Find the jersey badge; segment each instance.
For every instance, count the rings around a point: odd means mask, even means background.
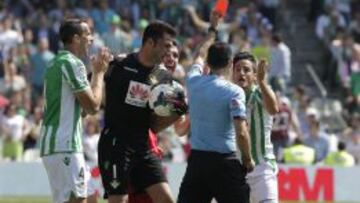
[[[115,179],[112,180],[114,181],[111,181],[110,185],[115,189],[120,185],[120,182]]]

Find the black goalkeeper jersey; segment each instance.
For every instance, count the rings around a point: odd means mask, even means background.
[[[108,130],[110,134],[123,141],[137,142],[147,143],[148,133],[150,126],[150,118],[152,110],[148,107],[148,100],[150,93],[150,86],[149,75],[153,69],[153,67],[145,67],[139,62],[137,53],[132,53],[122,60],[116,59],[110,63],[109,70],[105,77],[106,91],[105,116],[105,130]]]

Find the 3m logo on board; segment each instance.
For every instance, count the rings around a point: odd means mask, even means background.
[[[316,169],[313,173],[309,173],[305,168],[292,168],[288,169],[280,169],[278,178],[279,188],[279,199],[289,201],[334,201],[334,171],[330,168]]]
[[[134,81],[130,81],[129,87],[127,93],[126,100],[125,98],[125,103],[129,104],[134,106],[146,108],[150,93],[150,86],[146,84]]]

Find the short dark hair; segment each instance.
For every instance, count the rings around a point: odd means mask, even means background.
[[[253,63],[253,68],[254,72],[257,72],[257,61],[255,57],[255,56],[248,52],[244,51],[243,52],[239,52],[236,54],[235,55],[233,61],[233,65],[235,65],[238,61],[243,60],[248,60]]]
[[[207,60],[208,66],[209,64],[210,69],[215,70],[220,69],[225,67],[231,63],[232,55],[232,51],[230,47],[227,43],[221,42],[216,42],[210,46],[208,50]]]
[[[283,42],[283,39],[281,34],[279,33],[275,33],[272,35],[272,39],[271,37],[272,41],[273,41],[277,43],[279,43]]]
[[[305,89],[304,85],[299,85],[295,87],[295,90],[301,95],[305,95],[306,91],[305,93]]]
[[[76,19],[67,19],[62,22],[60,27],[59,32],[60,38],[64,45],[72,42],[72,39],[74,35],[82,35],[84,31],[82,25],[81,27],[81,23],[85,22],[85,21],[78,19],[74,18]]]
[[[304,140],[300,137],[299,136],[295,138],[293,144],[296,145],[304,144]]]
[[[345,143],[340,141],[338,144],[338,151],[344,151],[346,148],[346,144]]]
[[[158,21],[151,22],[145,29],[143,34],[142,45],[143,43],[143,46],[148,39],[152,39],[156,42],[159,39],[163,37],[165,33],[175,37],[177,34],[176,30],[169,24],[163,21],[157,20]]]

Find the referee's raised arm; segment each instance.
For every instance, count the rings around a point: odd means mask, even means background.
[[[207,56],[207,52],[212,43],[214,43],[217,36],[218,31],[218,27],[222,18],[217,12],[213,11],[212,12],[210,18],[210,26],[209,26],[207,35],[203,41],[198,48],[198,49],[194,58],[194,63],[197,63],[201,65],[204,65],[204,62]]]

